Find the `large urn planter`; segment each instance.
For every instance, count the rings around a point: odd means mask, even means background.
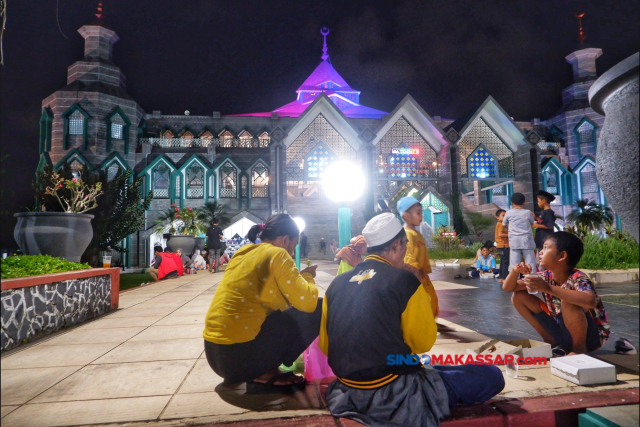
[[[191,235],[171,235],[167,241],[167,245],[175,252],[178,248],[182,249],[183,253],[187,255],[192,255],[194,252],[194,248],[196,244],[196,238]]]
[[[609,203],[620,217],[626,230],[638,241],[638,202],[639,144],[638,124],[639,116],[639,54],[636,53],[616,65],[602,75],[592,86],[589,91],[589,98],[592,109],[597,113],[605,115],[605,120],[598,140],[596,169],[597,179]]]
[[[205,238],[203,237],[196,237],[195,240],[195,245],[194,250],[200,250],[201,252],[204,251],[205,247]]]
[[[29,255],[49,255],[66,259],[72,262],[80,262],[81,257],[93,238],[93,229],[90,221],[95,217],[89,214],[84,214],[61,212],[27,212],[13,214],[18,219],[14,232],[14,239],[24,254]]]

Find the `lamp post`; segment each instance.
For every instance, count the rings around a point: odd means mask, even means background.
[[[306,225],[304,220],[302,218],[298,217],[293,217],[294,222],[298,225],[299,233],[302,233],[304,230]],[[295,257],[296,267],[299,271],[300,269],[300,244],[299,242],[296,246],[295,251]]]
[[[346,206],[346,202],[350,202],[355,200],[362,194],[365,184],[365,177],[360,167],[350,162],[344,161],[337,161],[328,166],[324,172],[323,183],[323,188],[328,197],[335,202],[343,202],[342,206],[338,211],[339,249],[349,244],[351,237],[351,213],[350,208]]]

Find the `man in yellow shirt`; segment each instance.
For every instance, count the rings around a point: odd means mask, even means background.
[[[314,279],[317,266],[311,266],[301,271],[297,269],[291,256],[298,242],[299,234],[297,225],[288,214],[279,214],[268,219],[266,223],[254,226],[249,232],[250,240],[255,241],[258,232],[262,243],[244,246],[234,254],[217,289],[205,319],[204,339],[206,357],[211,368],[228,382],[247,382],[247,393],[289,393],[304,387],[304,377],[297,376],[290,372],[279,372],[278,367],[282,364],[290,366],[318,335],[322,305]]]

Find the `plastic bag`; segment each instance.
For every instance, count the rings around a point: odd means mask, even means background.
[[[318,336],[304,352],[305,376],[306,380],[309,381],[325,378],[335,377],[335,375],[328,364],[328,358],[320,349],[318,345],[319,338]]]

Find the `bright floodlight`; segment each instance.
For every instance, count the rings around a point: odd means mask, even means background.
[[[296,223],[299,229],[300,234],[301,233],[304,231],[305,227],[305,222],[302,218],[298,217],[294,217],[293,219],[295,223]]]
[[[336,161],[327,167],[324,171],[323,183],[323,188],[329,198],[336,202],[346,202],[356,200],[363,192],[365,185],[365,178],[363,173],[359,166],[350,162],[344,161]]]

